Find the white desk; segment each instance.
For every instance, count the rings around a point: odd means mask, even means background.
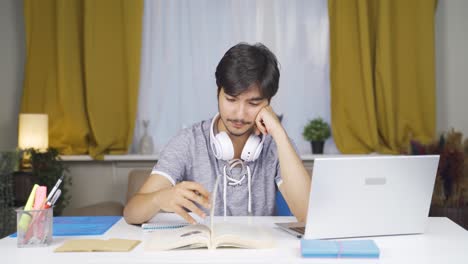
[[[240,249],[225,249],[209,250],[205,249],[156,252],[146,252],[143,248],[143,242],[130,252],[120,253],[101,252],[97,253],[53,253],[54,249],[63,243],[68,237],[55,237],[51,246],[43,248],[16,248],[16,238],[5,238],[0,240],[0,263],[10,264],[17,263],[37,264],[44,263],[50,264],[97,263],[182,263],[186,262],[199,263],[412,263],[432,263],[445,264],[468,263],[468,232],[448,219],[444,218],[430,218],[427,232],[423,235],[416,235],[381,237],[373,238],[382,252],[380,259],[367,260],[363,259],[305,259],[300,256],[299,240],[292,236],[274,227],[275,222],[293,221],[294,217],[230,217],[227,221],[238,222],[252,221],[252,223],[272,227],[272,232],[277,241],[277,248],[260,250]],[[99,238],[122,238],[143,240],[144,235],[140,227],[129,225],[122,219],[103,236],[95,236]],[[93,238],[89,236],[80,238]]]

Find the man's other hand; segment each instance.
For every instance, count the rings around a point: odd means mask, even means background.
[[[181,216],[188,222],[195,225],[196,221],[187,213],[186,209],[196,214],[202,218],[206,218],[206,214],[195,204],[198,204],[208,209],[211,207],[210,200],[210,193],[199,183],[188,181],[183,181],[172,187],[163,189],[159,191],[157,196],[160,201],[161,209],[167,212],[173,212]]]

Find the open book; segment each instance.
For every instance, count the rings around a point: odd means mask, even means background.
[[[212,228],[202,224],[188,225],[184,227],[173,229],[161,229],[147,234],[149,237],[145,244],[145,250],[165,250],[191,248],[205,248],[214,249],[220,247],[258,248],[269,248],[274,246],[274,242],[268,231],[262,227],[250,225],[245,225],[229,223],[214,224]]]
[[[185,226],[177,228],[157,228],[146,234],[145,245],[145,250],[163,250],[193,248],[206,248],[213,249],[221,247],[258,248],[270,248],[274,246],[274,242],[269,229],[258,225],[231,223],[226,222],[214,223],[213,219],[215,199],[218,185],[216,181],[212,197],[212,204],[210,214],[210,219],[209,223],[202,221],[198,221],[198,224]],[[167,224],[167,216],[164,223]]]

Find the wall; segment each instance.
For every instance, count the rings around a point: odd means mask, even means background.
[[[19,110],[21,92],[22,88],[24,59],[25,57],[24,42],[23,6],[22,1],[16,0],[2,0],[0,3],[0,150],[14,149],[17,145],[17,118]]]
[[[465,31],[468,27],[468,1],[462,0],[440,0],[436,16],[436,38],[437,120],[437,131],[444,131],[452,127],[462,131],[468,138],[468,119],[465,115],[468,96],[468,74],[466,74],[468,67],[468,35]],[[22,86],[24,61],[25,57],[24,42],[24,30],[22,8],[22,1],[16,0],[1,0],[0,5],[0,109],[0,150],[9,149],[16,147],[17,139],[17,118]]]
[[[438,4],[438,9],[436,15],[436,60],[437,110],[437,131],[445,131],[452,127],[463,132],[464,136],[468,138],[468,119],[466,113],[467,111],[468,99],[468,35],[467,31],[468,25],[468,1],[464,0],[440,0]]]

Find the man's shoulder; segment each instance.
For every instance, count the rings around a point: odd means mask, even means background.
[[[206,119],[208,120],[204,120],[194,123],[190,126],[183,129],[178,133],[182,135],[188,136],[192,135],[193,136],[207,135],[208,134],[209,136],[209,132],[211,121],[211,119]]]
[[[178,131],[177,134],[172,137],[170,141],[174,142],[175,141],[185,141],[183,142],[192,141],[198,141],[201,137],[205,138],[209,137],[210,120],[208,119],[209,120],[204,120],[194,123],[193,124]]]

